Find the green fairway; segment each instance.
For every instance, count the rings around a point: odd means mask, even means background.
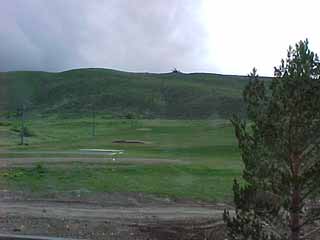
[[[77,151],[83,148],[121,149],[125,150],[122,158],[144,158],[169,159],[178,159],[186,162],[182,165],[172,164],[149,165],[139,164],[106,164],[98,165],[83,163],[71,163],[62,165],[44,164],[45,172],[39,177],[33,168],[16,168],[2,172],[2,178],[8,182],[10,188],[44,192],[49,191],[64,191],[84,188],[93,191],[122,191],[143,192],[178,197],[211,200],[230,199],[232,182],[235,177],[239,178],[241,173],[241,162],[232,126],[227,120],[140,120],[106,119],[102,116],[97,116],[96,123],[96,137],[91,136],[92,123],[90,118],[67,119],[52,118],[30,119],[25,123],[32,136],[25,139],[28,145],[22,146],[18,145],[19,139],[19,133],[12,130],[18,127],[18,123],[13,121],[0,127],[0,131],[8,136],[9,141],[0,143],[2,149],[15,150],[16,154],[0,153],[0,157],[14,156],[23,157],[16,152],[22,151],[28,156],[45,156],[45,154],[38,154],[28,155],[27,152],[48,151]],[[117,144],[112,142],[116,140],[139,140],[145,144]]]

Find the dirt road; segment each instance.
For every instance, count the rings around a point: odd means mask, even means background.
[[[223,210],[206,207],[192,207],[184,205],[170,206],[166,207],[162,206],[134,207],[102,207],[89,204],[80,203],[45,201],[16,201],[12,202],[4,201],[0,201],[0,214],[3,216],[18,216],[64,219],[62,218],[77,220],[103,221],[120,219],[129,221],[132,220],[145,220],[150,221],[150,219],[155,220],[176,220],[199,219],[203,219],[220,220],[222,215]]]
[[[146,195],[129,193],[100,193],[100,195],[83,197],[79,196],[70,197],[58,195],[58,198],[45,199],[33,198],[29,195],[14,193],[5,191],[1,193],[0,208],[0,232],[8,234],[22,234],[93,239],[140,239],[144,240],[149,239],[202,239],[209,234],[216,234],[214,239],[223,239],[223,225],[221,221],[223,210],[228,206],[222,205],[215,205],[206,203],[184,202],[178,202],[167,199],[155,198]]]

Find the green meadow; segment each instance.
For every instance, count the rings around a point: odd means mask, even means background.
[[[28,133],[23,146],[19,145],[20,137],[18,132],[20,125],[19,120],[2,121],[0,128],[0,134],[6,137],[6,141],[0,141],[1,149],[6,150],[0,153],[0,157],[44,157],[82,157],[74,153],[84,148],[113,149],[124,150],[123,154],[114,162],[104,163],[82,163],[76,162],[60,164],[51,164],[47,162],[33,166],[18,166],[2,170],[1,177],[10,189],[27,191],[44,194],[54,191],[69,191],[79,189],[102,192],[141,192],[177,198],[186,198],[213,201],[222,201],[231,199],[232,182],[234,178],[241,178],[241,163],[233,128],[227,120],[147,120],[125,119],[109,119],[105,116],[99,114],[95,120],[95,136],[92,135],[93,122],[91,117],[73,118],[60,118],[56,117],[38,118],[28,118],[25,123]],[[121,163],[122,158],[135,158],[144,159],[144,163]],[[166,159],[166,163],[147,164],[148,159]],[[137,140],[142,143],[112,143],[117,140]],[[86,156],[87,157],[102,158],[105,156]],[[53,150],[61,153],[53,156]],[[179,160],[179,162],[170,163],[170,160]]]

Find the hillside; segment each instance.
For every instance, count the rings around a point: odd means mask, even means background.
[[[62,114],[73,113],[90,113],[94,107],[96,111],[109,113],[119,117],[133,114],[148,118],[172,118],[201,119],[213,117],[229,117],[233,112],[243,113],[242,90],[247,82],[247,77],[215,74],[199,73],[186,74],[182,73],[167,73],[163,74],[143,73],[133,73],[104,69],[78,69],[57,73],[25,71],[0,73],[1,105],[1,111],[15,111],[23,102],[30,111],[37,113],[58,113]]]

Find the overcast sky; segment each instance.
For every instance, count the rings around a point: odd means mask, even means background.
[[[175,67],[184,72],[211,72],[229,74],[248,74],[253,66],[257,67],[260,75],[272,75],[274,66],[280,63],[281,58],[285,57],[288,46],[302,39],[309,38],[311,48],[316,52],[320,52],[319,5],[316,0],[216,0],[27,0],[2,0],[1,4],[0,27],[0,71],[27,70],[61,71],[75,68],[96,67],[111,68],[128,71],[151,72],[167,72]]]

